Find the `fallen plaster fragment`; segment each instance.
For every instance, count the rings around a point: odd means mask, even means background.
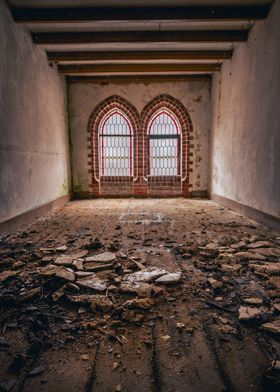
[[[95,262],[110,263],[116,260],[116,255],[113,253],[109,252],[105,252],[97,255],[91,256],[85,258],[85,262]]]
[[[81,258],[79,258],[73,261],[73,265],[78,271],[82,271],[84,269],[83,266],[83,259]]]
[[[127,282],[143,282],[147,283],[152,282],[161,277],[162,276],[167,274],[167,270],[160,269],[153,267],[151,267],[140,271],[138,271],[127,276],[125,280]]]
[[[279,335],[280,333],[280,318],[279,318],[274,321],[263,324],[262,324],[261,328],[266,331],[271,333]]]
[[[75,271],[75,275],[79,280],[79,278],[83,278],[88,277],[93,275],[93,273],[92,272],[84,271],[77,271],[76,273]]]
[[[64,270],[57,271],[55,275],[56,277],[65,281],[72,282],[74,282],[76,278],[75,279],[75,274],[73,272],[66,270],[62,269]]]
[[[58,248],[57,246],[56,251],[61,252],[66,251],[67,250],[67,246],[65,245],[59,247]]]
[[[108,263],[104,264],[90,265],[89,266],[87,265],[84,266],[84,270],[89,271],[95,272],[96,271],[100,271],[106,269],[112,269],[114,264],[112,263]]]
[[[256,318],[263,314],[263,309],[257,308],[247,307],[241,306],[239,309],[239,317],[238,317],[240,321],[248,321]]]
[[[121,292],[126,293],[134,293],[138,295],[140,297],[155,296],[163,292],[163,289],[159,287],[155,286],[151,284],[140,282],[123,282],[120,287]]]
[[[59,265],[71,265],[74,260],[80,259],[85,256],[88,252],[86,251],[79,251],[81,252],[77,252],[70,255],[63,255],[57,258],[56,259],[54,263],[54,264]]]
[[[168,335],[165,335],[161,336],[161,339],[165,341],[169,340],[169,339],[172,337]]]
[[[106,282],[100,279],[97,275],[93,273],[90,277],[83,279],[79,280],[75,283],[80,286],[83,287],[97,291],[105,291],[107,287],[107,286]]]
[[[244,303],[248,304],[249,305],[257,305],[255,306],[261,305],[263,304],[263,300],[261,298],[253,297],[249,297],[251,298],[246,298],[244,299]]]
[[[164,275],[157,279],[156,279],[155,283],[169,285],[169,284],[173,284],[177,283],[181,280],[182,274],[180,273],[169,273],[165,275]]]
[[[208,278],[207,280],[209,284],[210,284],[213,289],[221,288],[222,286],[222,282],[215,280],[217,279],[212,278]]]

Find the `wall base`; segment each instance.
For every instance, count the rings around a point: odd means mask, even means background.
[[[24,224],[25,225],[30,223],[34,220],[43,216],[60,208],[68,202],[72,198],[69,194],[60,197],[50,202],[39,207],[33,209],[15,217],[3,222],[0,222],[0,236],[14,230],[19,226]]]
[[[210,199],[249,218],[277,232],[280,232],[280,219],[274,216],[253,208],[238,202],[213,193],[210,194]]]

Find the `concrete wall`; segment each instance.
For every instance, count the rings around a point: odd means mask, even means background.
[[[65,88],[64,80],[59,76],[57,72],[49,67],[46,56],[42,49],[32,44],[30,36],[21,28],[15,25],[4,2],[0,0],[0,222],[16,216],[53,200],[68,193],[68,146]]]
[[[213,110],[211,160],[212,171],[211,180],[211,192],[238,202],[276,217],[280,217],[280,118],[279,114],[280,106],[280,31],[279,27],[280,13],[280,0],[276,0],[269,17],[266,21],[258,23],[251,31],[248,42],[239,46],[235,51],[232,60],[225,61],[221,74],[216,75],[213,82]]]
[[[192,191],[206,191],[208,187],[209,153],[210,114],[211,110],[210,95],[210,83],[207,81],[196,81],[149,83],[105,84],[77,83],[70,84],[71,118],[71,135],[73,148],[72,153],[72,159],[74,187],[74,191],[79,192],[85,192],[89,191],[90,176],[88,172],[87,145],[87,128],[90,115],[96,105],[111,95],[118,95],[126,99],[135,106],[140,114],[144,107],[155,97],[161,94],[168,94],[180,100],[187,109],[192,119],[194,131],[194,157],[193,172],[191,176],[191,182],[193,185]]]

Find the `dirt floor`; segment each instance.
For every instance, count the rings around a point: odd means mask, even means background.
[[[105,392],[118,391],[141,392],[148,391],[163,392],[280,391],[280,239],[279,235],[210,201],[178,199],[131,199],[109,200],[72,201],[61,210],[51,215],[0,239],[0,391],[57,392]]]

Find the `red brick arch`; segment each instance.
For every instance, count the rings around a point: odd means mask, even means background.
[[[133,129],[134,137],[134,176],[137,176],[138,164],[138,155],[137,151],[138,145],[138,138],[140,123],[140,119],[138,111],[131,103],[121,96],[114,95],[105,99],[94,108],[90,116],[88,123],[88,163],[89,167],[91,195],[96,196],[102,194],[102,190],[100,186],[98,148],[98,135],[99,125],[104,116],[113,109],[118,109],[126,115],[130,121]],[[108,190],[107,194],[110,194],[110,187],[114,188],[118,191],[118,187],[122,189],[121,194],[124,195],[128,195],[133,192],[133,178],[126,177],[114,178],[109,177],[104,180],[102,188]]]
[[[178,187],[178,181],[180,181],[182,195],[186,196],[190,194],[190,189],[192,185],[190,182],[190,174],[192,171],[193,160],[192,162],[193,151],[192,153],[193,146],[192,142],[193,138],[192,134],[193,130],[192,120],[186,108],[178,99],[166,94],[161,94],[150,101],[144,108],[141,114],[141,128],[143,136],[143,146],[144,156],[142,169],[144,177],[147,177],[148,171],[148,142],[147,131],[149,122],[153,115],[162,108],[166,108],[173,112],[178,119],[180,123],[182,134],[182,173],[180,179],[176,178],[173,179],[174,185]],[[172,178],[155,178],[152,180],[158,184],[154,189],[154,192],[157,192],[157,189],[162,189],[168,192],[168,188],[170,188],[172,194]]]

